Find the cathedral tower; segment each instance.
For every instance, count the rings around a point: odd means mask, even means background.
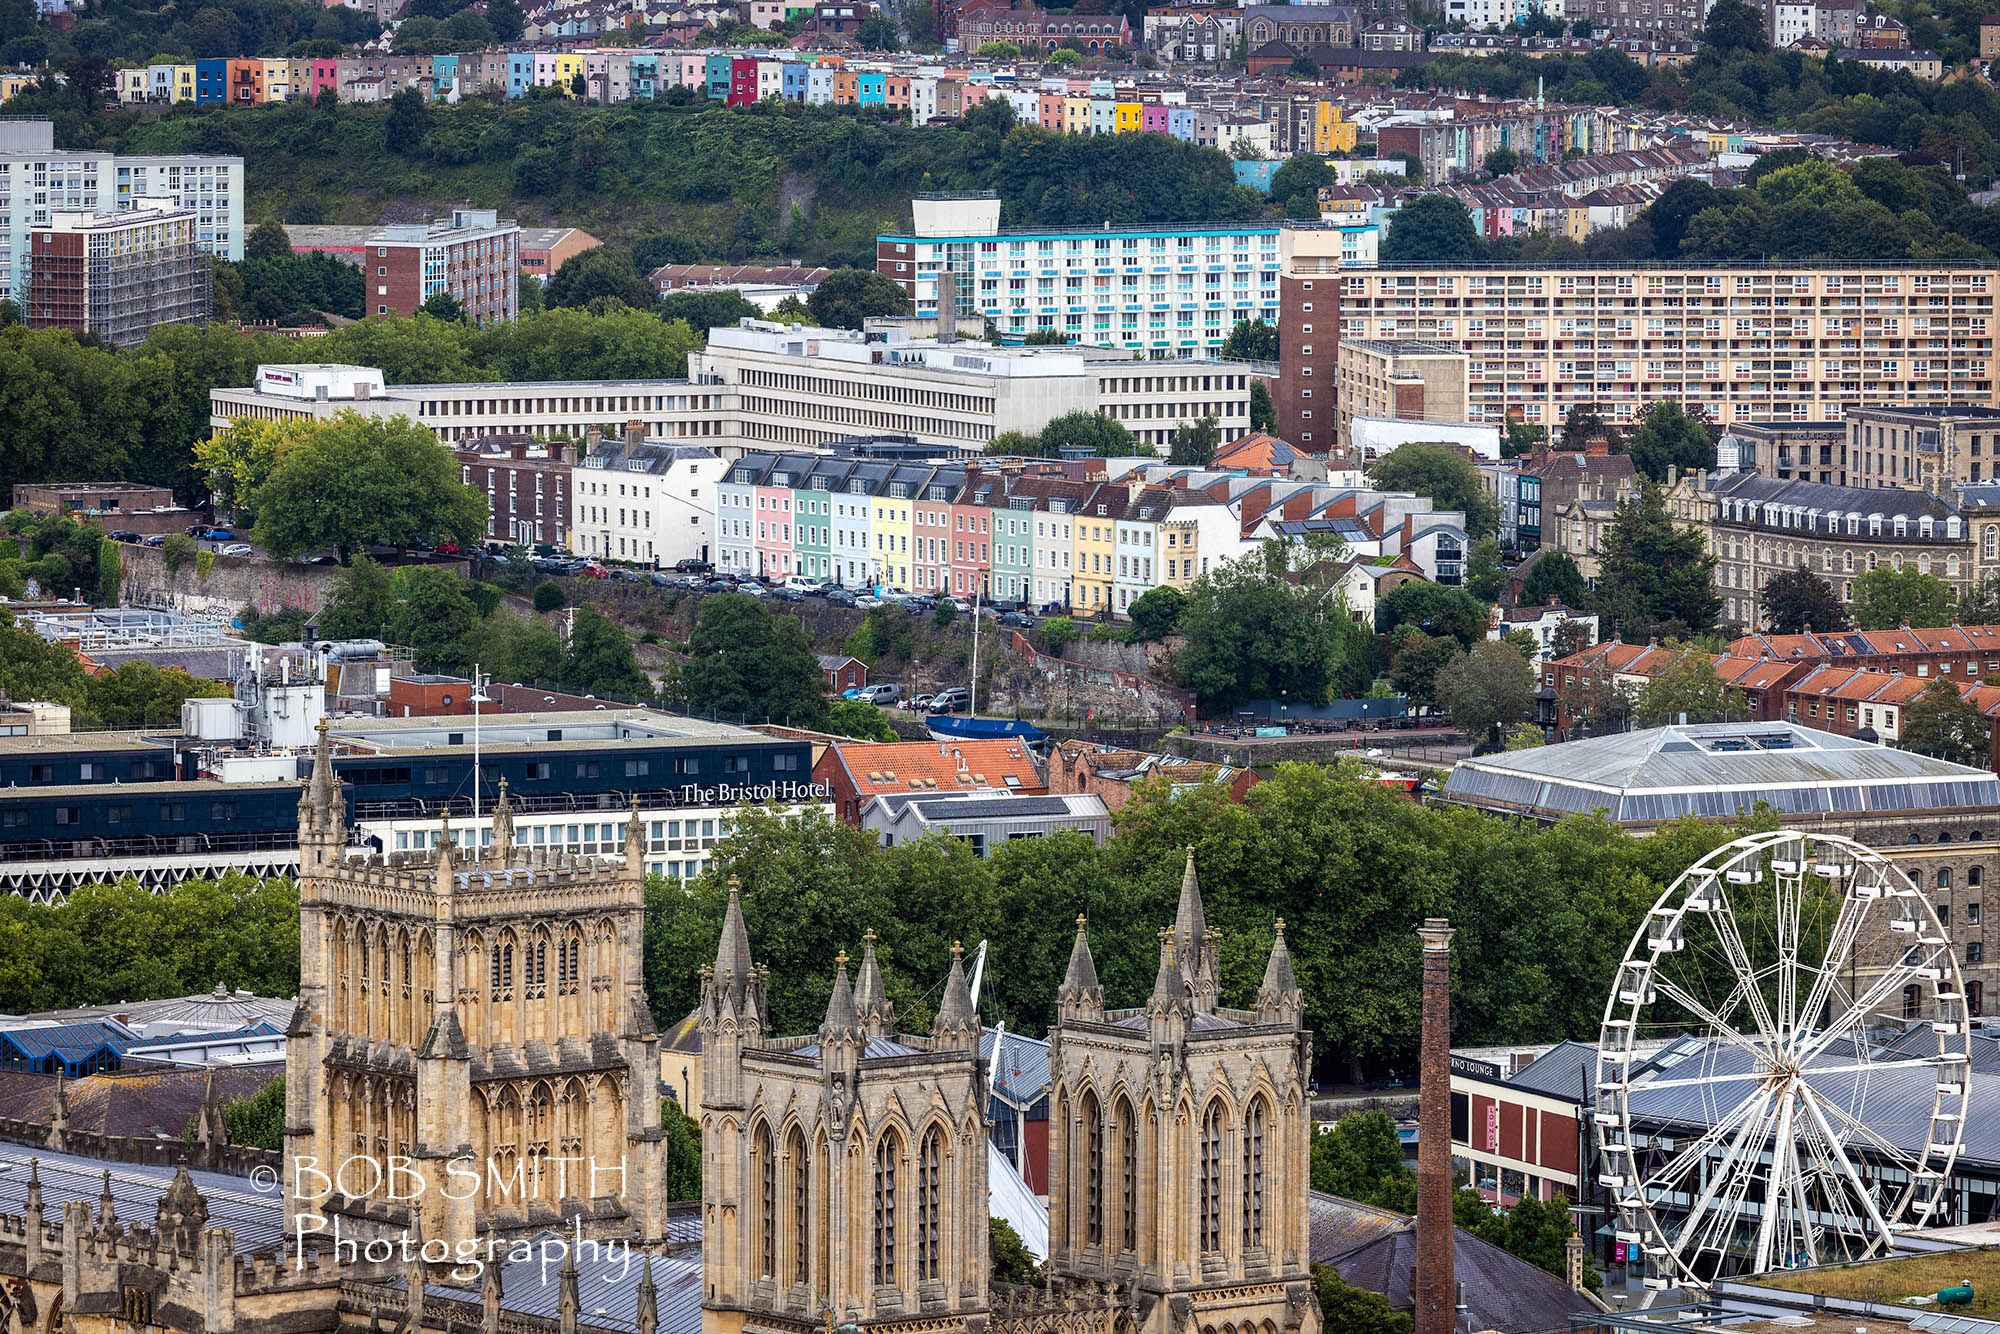
[[[829,1323],[869,1322],[870,1330],[982,1329],[987,1319],[987,1144],[985,1071],[979,1059],[980,1026],[958,949],[954,947],[942,1001],[930,1034],[898,1033],[870,932],[854,984],[844,954],[836,958],[831,998],[816,1034],[772,1036],[761,969],[752,965],[739,895],[733,881],[716,963],[704,972],[698,1020],[703,1036],[703,1334],[824,1330]]]
[[[287,1216],[339,1214],[347,1235],[409,1227],[410,1202],[371,1182],[370,1164],[407,1159],[421,1178],[422,1229],[449,1242],[547,1227],[581,1214],[587,1235],[658,1239],[664,1231],[664,1152],[655,1032],[642,986],[643,830],[634,814],[622,859],[572,856],[517,847],[504,782],[487,848],[455,846],[449,825],[433,850],[361,857],[346,853],[345,808],[322,723],[311,777],[300,806],[301,989],[287,1048]],[[302,1158],[327,1174],[352,1159],[329,1196],[296,1166]]]
[[[1207,927],[1191,848],[1174,923],[1163,930],[1153,992],[1138,1009],[1106,1010],[1081,920],[1058,1003],[1059,1023],[1051,1035],[1050,1270],[1057,1284],[1114,1282],[1133,1291],[1134,1320],[1143,1334],[1171,1334],[1194,1328],[1318,1334],[1318,1308],[1311,1298],[1307,1189],[1310,1038],[1302,1026],[1303,999],[1279,925],[1254,1010],[1221,1007],[1216,934]]]

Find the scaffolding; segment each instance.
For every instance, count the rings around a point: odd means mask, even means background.
[[[108,246],[105,233],[86,229],[82,234],[87,254],[70,254],[39,247],[29,256],[25,317],[30,327],[68,329],[76,333],[91,332],[113,347],[139,344],[156,325],[199,322],[211,315],[213,303],[213,259],[194,239],[190,228],[175,238],[123,248]]]

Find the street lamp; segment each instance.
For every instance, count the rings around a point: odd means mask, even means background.
[[[494,702],[484,693],[486,685],[490,684],[491,676],[480,671],[476,663],[473,680],[474,690],[468,698],[473,710],[474,724],[474,771],[472,776],[473,800],[473,821],[479,820],[481,811],[480,705]]]

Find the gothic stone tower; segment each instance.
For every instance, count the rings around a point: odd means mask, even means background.
[[[311,777],[300,807],[301,993],[287,1041],[287,1224],[304,1215],[338,1215],[345,1235],[398,1230],[416,1221],[424,1237],[456,1242],[489,1232],[514,1234],[582,1215],[587,1235],[659,1238],[664,1230],[664,1155],[655,1031],[642,988],[643,844],[635,816],[622,860],[532,852],[513,844],[513,813],[503,787],[488,849],[459,849],[447,834],[435,850],[363,858],[345,856],[343,802],[322,724]],[[357,1161],[329,1196],[318,1199],[296,1166],[302,1158],[329,1174],[346,1159],[384,1161],[410,1159],[423,1180],[420,1221]]]
[[[703,1334],[825,1330],[830,1313],[841,1323],[867,1321],[870,1331],[981,1331],[988,1321],[986,1081],[978,1053],[981,1030],[956,946],[937,1019],[929,1036],[898,1033],[869,934],[854,988],[839,955],[828,1013],[815,1036],[772,1036],[763,969],[754,966],[734,881],[715,965],[704,971],[698,1020],[703,1039]]]
[[[1207,928],[1190,848],[1175,923],[1162,934],[1157,984],[1143,1008],[1106,1011],[1081,917],[1051,1039],[1050,1269],[1060,1283],[1116,1283],[1132,1292],[1133,1320],[1142,1334],[1319,1334],[1309,1274],[1307,1095],[1310,1037],[1302,1026],[1303,1000],[1284,941],[1282,921],[1252,1010],[1219,1007],[1216,944],[1220,936]]]

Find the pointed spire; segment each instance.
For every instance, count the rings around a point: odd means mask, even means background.
[[[559,1290],[558,1323],[560,1334],[575,1334],[578,1328],[580,1311],[579,1274],[575,1264],[574,1248],[566,1248],[564,1266],[559,1275]]]
[[[637,1289],[637,1308],[635,1317],[637,1334],[658,1334],[657,1289],[652,1276],[651,1258],[649,1253],[644,1256],[642,1268],[642,1277]]]
[[[422,1256],[423,1238],[421,1205],[414,1205],[411,1210],[409,1231],[406,1236],[410,1257],[406,1264],[406,1301],[405,1316],[402,1328],[410,1334],[423,1334],[423,1307],[427,1282],[426,1266]]]
[[[339,788],[332,772],[328,721],[323,715],[316,725],[317,736],[313,765],[307,793],[307,804],[310,810],[320,816],[326,815],[339,800]]]
[[[969,1039],[976,1047],[980,1026],[978,1017],[972,1002],[963,964],[963,946],[955,940],[952,946],[952,958],[943,996],[934,1026],[934,1035],[941,1040],[951,1037]]]
[[[843,951],[836,955],[837,971],[825,1018],[820,1030],[822,1037],[855,1033],[859,1027],[859,1016],[847,973],[848,955]]]
[[[1159,932],[1161,949],[1159,966],[1151,999],[1153,1006],[1163,1008],[1186,999],[1186,988],[1180,973],[1173,932],[1163,927]]]
[[[42,1187],[39,1176],[39,1158],[30,1156],[30,1172],[27,1181],[26,1208],[30,1213],[39,1214],[43,1211]]]
[[[1087,917],[1080,912],[1076,918],[1076,931],[1063,988],[1069,991],[1081,991],[1098,987],[1099,983],[1087,938]]]
[[[512,860],[514,833],[514,811],[508,791],[508,783],[504,776],[498,780],[498,801],[493,810],[491,820],[492,839],[496,860],[503,865]]]
[[[1065,977],[1057,992],[1059,1020],[1103,1020],[1103,988],[1099,982],[1087,938],[1087,918],[1080,912],[1076,919],[1076,933]]]
[[[102,1178],[102,1187],[99,1199],[98,1226],[105,1231],[110,1231],[115,1227],[117,1220],[111,1186],[111,1171],[105,1168]]]
[[[1207,938],[1207,929],[1196,869],[1194,846],[1189,845],[1186,850],[1186,863],[1178,902],[1174,931],[1175,942],[1183,958],[1191,958],[1194,951]]]
[[[1262,985],[1263,989],[1278,992],[1289,992],[1298,990],[1291,958],[1284,936],[1285,924],[1281,916],[1274,922],[1274,939]]]
[[[647,848],[645,825],[640,816],[639,794],[635,789],[631,795],[624,846],[627,874],[636,878],[644,875],[644,858]]]
[[[856,977],[855,1000],[858,1016],[871,1037],[884,1037],[893,1032],[895,1023],[893,1006],[886,994],[886,988],[877,959],[875,933],[871,929],[864,933],[864,954]]]
[[[740,998],[741,990],[751,973],[751,958],[748,938],[740,903],[740,886],[738,878],[732,874],[728,882],[729,897],[714,968],[718,983],[732,989],[736,997]]]

